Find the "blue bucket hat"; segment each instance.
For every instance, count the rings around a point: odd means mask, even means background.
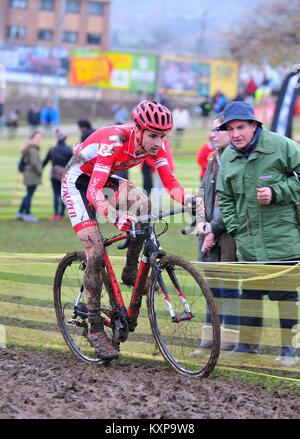
[[[241,120],[254,121],[261,125],[262,125],[262,122],[258,121],[255,116],[254,109],[249,103],[241,101],[234,101],[227,104],[224,110],[224,119],[222,123],[219,128],[219,129],[226,132],[226,124],[233,120]]]

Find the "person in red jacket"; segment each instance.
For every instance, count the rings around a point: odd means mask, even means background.
[[[104,249],[101,235],[96,220],[96,213],[106,217],[118,230],[125,231],[129,230],[133,221],[137,220],[137,216],[149,214],[149,200],[143,191],[138,189],[129,181],[115,175],[115,173],[141,164],[147,157],[151,156],[164,186],[172,198],[183,205],[191,205],[192,201],[191,196],[186,193],[171,171],[165,145],[165,137],[173,128],[173,119],[171,111],[161,104],[154,101],[144,100],[138,104],[133,113],[133,124],[104,127],[99,129],[93,133],[82,143],[74,147],[74,153],[66,168],[62,181],[62,198],[67,208],[73,228],[84,248],[87,258],[87,264],[84,274],[84,290],[86,295],[90,326],[87,338],[101,359],[109,359],[118,358],[118,351],[113,345],[104,330],[103,318],[100,313],[100,302],[101,280],[100,270]],[[138,257],[144,241],[143,236],[131,241],[128,249],[126,263],[122,273],[122,281],[128,285],[133,285],[136,278]]]
[[[210,131],[208,142],[201,146],[197,154],[197,162],[199,165],[201,169],[200,170],[200,179],[201,181],[204,176],[208,165],[208,158],[210,154],[214,151],[214,147],[211,141],[211,133]]]

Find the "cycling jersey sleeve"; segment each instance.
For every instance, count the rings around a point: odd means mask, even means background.
[[[167,155],[165,149],[161,148],[160,152],[156,155],[155,160],[155,165],[164,186],[171,198],[183,205],[184,204],[185,192],[183,188],[175,177],[170,168]]]

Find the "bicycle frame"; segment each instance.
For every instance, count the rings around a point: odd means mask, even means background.
[[[110,260],[107,249],[111,245],[119,241],[128,240],[130,235],[126,232],[119,235],[103,239],[104,247],[104,254],[103,261],[113,293],[113,298],[116,305],[116,309],[122,317],[121,327],[127,320],[128,327],[125,331],[125,335],[123,335],[124,341],[127,339],[128,331],[134,331],[137,321],[141,304],[143,291],[151,266],[154,274],[154,279],[158,284],[166,303],[172,322],[177,323],[186,320],[191,320],[194,316],[174,274],[169,266],[167,270],[179,297],[184,307],[184,313],[180,316],[175,314],[173,307],[162,278],[160,274],[160,267],[157,260],[158,256],[162,256],[164,253],[161,248],[152,224],[146,224],[142,230],[135,230],[132,235],[141,234],[145,235],[145,242],[141,259],[138,269],[137,276],[128,307],[127,309],[123,298],[122,293]],[[79,309],[78,306],[83,291],[82,287],[75,303],[75,316],[88,317],[88,313]],[[167,212],[163,212],[157,217],[160,218],[183,212],[182,208]],[[112,328],[112,319],[104,319],[105,326]],[[144,221],[149,220],[150,217],[143,217]],[[118,248],[127,248],[126,244]],[[103,312],[107,311],[103,308],[99,309]]]
[[[125,317],[126,317],[129,322],[133,319],[137,319],[139,313],[139,309],[141,304],[141,299],[142,291],[145,285],[146,280],[150,269],[150,264],[149,260],[145,260],[145,256],[143,255],[139,265],[137,276],[134,287],[132,292],[128,309],[126,307],[119,284],[117,280],[108,254],[106,248],[118,241],[126,239],[127,235],[124,234],[105,240],[104,241],[105,250],[104,255],[104,263],[114,294],[114,298],[119,308],[120,313]],[[105,321],[105,325],[109,322]]]

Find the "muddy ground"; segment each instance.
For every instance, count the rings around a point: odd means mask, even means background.
[[[0,349],[0,419],[60,419],[81,418],[114,419],[195,419],[212,418],[251,419],[300,418],[300,397],[285,390],[271,390],[259,386],[232,381],[209,378],[202,380],[191,380],[179,374],[161,363],[157,365],[129,362],[113,362],[109,367],[91,366],[75,359],[71,354],[52,352],[40,352],[17,349]]]

